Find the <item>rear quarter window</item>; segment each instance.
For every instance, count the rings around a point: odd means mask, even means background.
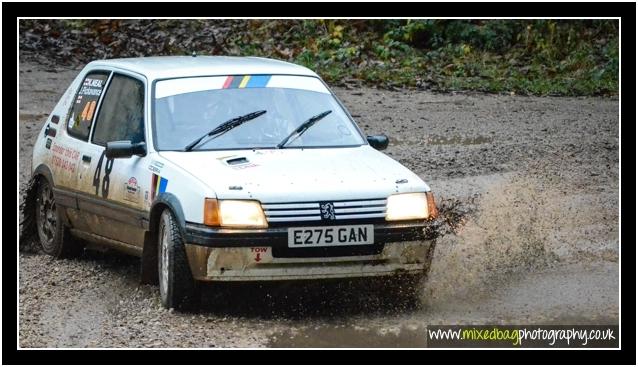
[[[92,72],[86,75],[81,84],[73,103],[67,124],[67,131],[72,137],[87,141],[99,100],[104,90],[109,74],[108,72],[100,71],[98,72]]]

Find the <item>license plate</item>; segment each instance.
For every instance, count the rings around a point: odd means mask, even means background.
[[[330,246],[349,245],[362,245],[374,243],[374,225],[349,225],[347,226],[306,227],[288,228],[288,246],[292,248],[299,247]]]

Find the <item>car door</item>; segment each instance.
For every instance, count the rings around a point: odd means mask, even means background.
[[[72,84],[74,90],[68,96],[73,100],[64,103],[68,111],[56,111],[59,120],[63,116],[58,130],[51,123],[46,130],[48,137],[46,147],[50,152],[47,164],[52,173],[55,186],[56,200],[65,209],[71,228],[79,230],[88,230],[87,222],[78,210],[77,202],[78,180],[78,172],[81,168],[81,151],[87,146],[95,115],[96,107],[101,98],[111,72],[103,69],[88,69],[79,77],[79,81]]]
[[[137,74],[114,71],[108,81],[104,95],[98,106],[89,144],[83,145],[81,153],[82,158],[78,172],[78,187],[82,194],[78,200],[78,206],[87,219],[87,223],[92,234],[112,240],[111,244],[134,253],[140,252],[143,245],[144,231],[143,223],[148,209],[146,201],[151,181],[151,174],[146,168],[148,164],[145,157],[135,155],[127,158],[108,159],[105,154],[105,150],[107,142],[128,140],[134,143],[145,142],[145,119],[147,107],[145,103],[146,83],[145,79]]]

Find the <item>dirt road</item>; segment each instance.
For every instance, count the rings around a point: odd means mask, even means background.
[[[157,287],[139,285],[139,260],[123,255],[88,251],[78,260],[54,260],[40,253],[21,252],[19,262],[19,342],[21,347],[419,347],[425,344],[424,326],[435,324],[601,324],[618,322],[619,246],[619,149],[618,99],[612,98],[546,98],[482,95],[444,95],[413,91],[384,91],[374,89],[344,88],[335,90],[367,134],[386,133],[392,138],[387,153],[420,175],[434,190],[439,202],[470,213],[459,222],[456,233],[439,237],[423,307],[416,309],[396,305],[383,292],[383,284],[372,287],[350,282],[206,287],[202,309],[196,313],[180,313],[161,309]],[[33,143],[48,113],[78,70],[49,70],[37,64],[20,64],[20,189],[27,182]]]

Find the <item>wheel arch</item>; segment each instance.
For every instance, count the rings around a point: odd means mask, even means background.
[[[53,180],[53,175],[49,167],[43,163],[42,163],[36,167],[33,172],[31,176],[31,179],[39,180],[41,176],[42,177],[43,177],[48,181],[52,188],[54,188],[55,184]]]
[[[158,267],[157,260],[158,232],[159,224],[162,212],[166,209],[170,210],[174,215],[178,223],[181,235],[184,236],[185,226],[185,218],[181,203],[177,197],[171,193],[161,193],[156,197],[151,206],[149,213],[149,229],[145,234],[144,243],[141,262],[142,266],[141,275],[141,281],[145,284],[158,284]]]

